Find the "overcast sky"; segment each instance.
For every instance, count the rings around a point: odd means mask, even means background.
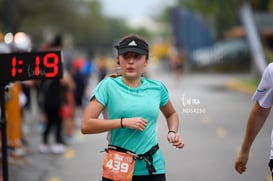
[[[175,1],[176,0],[132,0],[134,1],[128,0],[101,0],[103,8],[104,13],[107,15],[117,17],[123,17],[127,19],[141,19],[148,18],[154,15],[156,15],[165,7],[169,5],[173,5]]]

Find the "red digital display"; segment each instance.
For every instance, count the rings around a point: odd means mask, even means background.
[[[51,51],[49,52],[40,52],[22,53],[0,54],[0,80],[12,81],[17,80],[27,80],[48,79],[61,78],[63,73],[62,61],[61,56],[61,51]]]

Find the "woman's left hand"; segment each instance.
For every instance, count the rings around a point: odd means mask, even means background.
[[[184,147],[184,143],[180,135],[177,133],[170,132],[169,134],[168,132],[167,138],[168,142],[172,144],[173,147],[181,149]]]

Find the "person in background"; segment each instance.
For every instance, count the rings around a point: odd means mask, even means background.
[[[168,128],[166,135],[168,141],[172,146],[180,149],[185,146],[179,133],[179,118],[169,98],[168,91],[162,82],[155,80],[150,80],[143,76],[145,69],[148,64],[149,54],[149,47],[146,41],[142,38],[136,35],[129,35],[121,39],[116,47],[118,55],[117,59],[120,66],[120,70],[121,76],[111,76],[103,79],[92,92],[89,103],[84,112],[81,128],[82,134],[94,134],[109,131],[109,144],[103,163],[103,170],[102,181],[114,180],[153,181],[166,181],[165,161],[157,140],[157,123],[160,110],[165,117]],[[98,116],[107,108],[107,115],[104,120]]]
[[[175,46],[171,46],[169,52],[169,56],[171,71],[172,69],[175,79],[179,79],[182,74],[184,65],[184,56],[182,50],[182,48],[178,48]]]
[[[81,72],[85,77],[85,80],[87,84],[93,73],[94,72],[95,72],[94,60],[95,56],[94,58],[94,54],[93,50],[90,50],[86,59],[85,65],[82,67]]]
[[[83,107],[83,99],[86,87],[88,85],[87,76],[82,70],[85,68],[86,64],[86,63],[85,59],[81,58],[78,57],[73,60],[71,68],[71,72],[70,70],[74,83],[75,81],[75,88],[73,92],[74,101],[75,117],[74,115],[75,121],[75,125],[79,127],[79,126],[81,119]]]
[[[95,73],[96,69],[94,61],[95,61],[95,56],[93,50],[91,50],[88,52],[88,56],[87,56],[85,65],[82,67],[81,72],[84,76],[85,85],[84,90],[82,97],[82,103],[80,109],[78,109],[78,112],[81,118],[82,112],[82,108],[87,104],[86,99],[86,90],[87,92],[89,87],[92,83],[91,80],[94,73]]]
[[[70,142],[71,141],[73,140],[75,128],[75,109],[76,105],[75,104],[74,91],[76,86],[74,81],[72,77],[68,71],[66,70],[64,70],[63,77],[61,80],[61,92],[64,94],[61,94],[61,109],[60,111],[61,117],[63,121],[64,131],[63,133],[66,139],[65,140]]]
[[[20,101],[20,96],[22,93],[22,86],[20,82],[16,82],[14,83],[9,85],[7,89],[8,91],[5,92],[5,99],[6,103],[5,107],[6,111],[7,133],[7,139],[9,148],[15,150],[19,150],[23,148],[24,146],[23,141],[22,143],[23,138],[22,129],[22,107],[26,102],[26,98],[24,98],[24,101]]]
[[[256,137],[267,119],[273,104],[273,67],[273,63],[270,63],[264,71],[261,79],[257,89],[252,98],[255,102],[253,107],[249,115],[244,138],[239,152],[235,161],[235,168],[237,172],[241,174],[246,171],[246,166],[249,159],[250,150],[253,143]],[[273,131],[272,129],[271,138],[271,149],[269,161],[269,167],[272,174],[273,179]]]
[[[87,81],[86,76],[82,71],[85,65],[86,64],[84,59],[80,58],[75,58],[72,64],[71,73],[74,81],[76,85],[74,92],[74,96],[75,102],[77,108],[82,106],[83,97],[86,85],[87,85]]]
[[[32,81],[28,80],[29,81],[16,81],[7,85],[5,95],[7,127],[7,138],[9,151],[10,155],[18,158],[24,156],[29,153],[31,153],[28,143],[26,138],[25,131],[27,127],[24,121],[24,114],[26,111],[26,107],[30,106],[30,97],[26,90],[30,90],[32,86]],[[5,52],[2,50],[0,50],[0,53],[18,53],[28,52],[32,49],[32,44],[31,37],[27,34],[23,32],[16,32],[13,38],[13,44],[9,45],[9,49]],[[28,113],[29,115],[29,110]]]
[[[98,82],[99,82],[104,79],[107,74],[107,67],[108,69],[107,65],[108,67],[107,62],[107,57],[103,55],[101,55],[98,59],[97,65],[98,77]]]
[[[40,92],[43,96],[44,100],[42,104],[42,109],[46,119],[45,122],[45,128],[42,134],[42,143],[39,147],[41,153],[47,153],[51,151],[57,154],[62,153],[66,151],[67,147],[64,137],[64,130],[63,119],[64,114],[62,109],[63,103],[63,95],[68,95],[68,90],[73,89],[74,85],[71,82],[72,79],[69,72],[64,68],[63,78],[61,80],[57,79],[51,79],[45,80],[41,83]],[[45,50],[61,50],[63,46],[63,42],[61,34],[58,34],[54,39],[47,47]],[[55,144],[50,145],[49,141],[49,137],[50,133],[55,128]],[[64,89],[65,86],[68,89]],[[69,110],[72,111],[74,110]]]

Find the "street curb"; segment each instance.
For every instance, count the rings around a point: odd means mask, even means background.
[[[227,89],[233,90],[248,94],[253,95],[256,90],[256,87],[254,86],[248,85],[238,80],[234,79],[231,79],[227,81],[226,85]]]

